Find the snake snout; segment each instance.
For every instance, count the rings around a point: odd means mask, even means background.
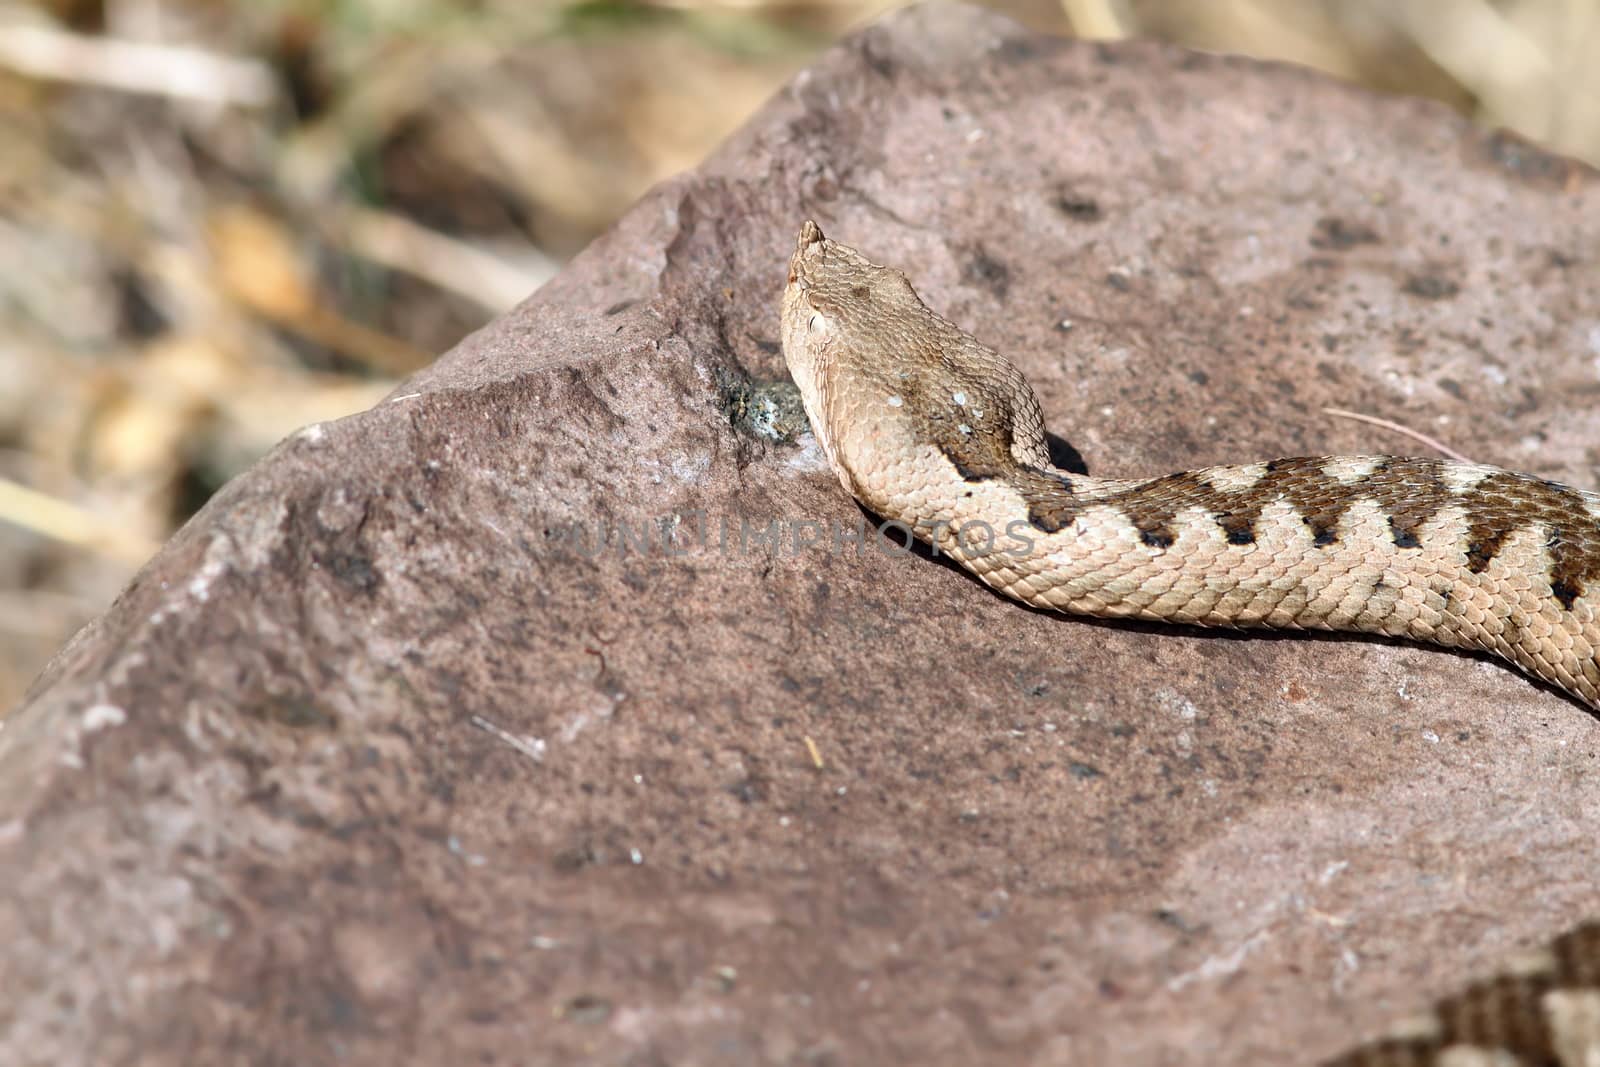
[[[812,245],[821,243],[825,238],[820,228],[813,220],[808,219],[802,224],[797,243],[797,251],[803,252]]]

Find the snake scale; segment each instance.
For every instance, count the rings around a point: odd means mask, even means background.
[[[1052,466],[1040,406],[1024,377],[1008,360],[925,307],[903,272],[873,263],[807,221],[800,233],[782,302],[782,349],[820,448],[845,490],[882,519],[901,523],[1000,593],[1033,606],[1076,614],[1214,626],[1321,629],[1385,635],[1496,655],[1600,711],[1600,495],[1489,466],[1390,456],[1303,457],[1193,470],[1145,480],[1098,480]],[[1440,1002],[1430,1017],[1332,1062],[1344,1067],[1600,1066],[1600,924],[1576,928],[1506,973]]]

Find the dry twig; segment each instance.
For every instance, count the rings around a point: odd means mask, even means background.
[[[1324,414],[1354,420],[1398,433],[1433,449],[1448,458],[1463,463],[1474,463],[1472,459],[1427,435],[1396,422],[1379,417],[1337,408],[1322,408]]]
[[[226,56],[191,47],[142,43],[97,36],[84,36],[41,25],[12,24],[0,27],[0,64],[26,76],[91,85],[124,92],[180,98],[233,106],[264,107],[274,102],[278,94],[276,78],[269,67],[257,61]]]

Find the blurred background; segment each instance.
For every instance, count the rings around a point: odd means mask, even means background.
[[[109,602],[147,556],[221,485],[297,426],[369,407],[405,374],[538,287],[654,182],[696,163],[789,77],[835,39],[897,5],[879,0],[326,0],[0,0],[0,714],[15,704],[51,652]],[[1423,95],[1593,163],[1600,163],[1600,0],[994,0],[991,5],[1042,31],[1102,39],[1139,36],[1308,64],[1383,91]]]

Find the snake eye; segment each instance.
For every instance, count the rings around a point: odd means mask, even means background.
[[[808,329],[813,332],[818,332],[826,327],[826,320],[824,316],[817,312],[813,311],[808,320]]]

